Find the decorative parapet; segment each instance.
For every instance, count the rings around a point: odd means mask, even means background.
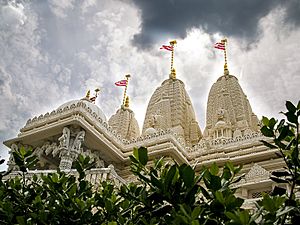
[[[91,169],[87,171],[86,172],[86,177],[85,179],[90,182],[97,188],[101,183],[101,182],[109,180],[113,183],[119,188],[122,184],[126,184],[126,181],[118,175],[112,166],[108,166],[108,168],[101,168]],[[58,172],[55,170],[44,170],[40,171],[34,170],[30,170],[26,173],[25,177],[30,181],[34,175],[38,176],[45,175]],[[14,171],[7,175],[7,176],[3,177],[3,180],[7,180],[21,175],[21,173],[17,171]],[[72,169],[72,170],[67,171],[67,174],[78,176],[78,175],[77,171]]]
[[[260,133],[262,132],[253,132],[251,133],[243,136],[239,136],[232,138],[222,138],[210,140],[206,140],[204,139],[200,140],[200,142],[192,148],[190,148],[191,153],[192,152],[199,151],[203,151],[205,152],[206,150],[218,148],[223,147],[228,147],[234,145],[239,145],[241,144],[261,140],[264,136]]]

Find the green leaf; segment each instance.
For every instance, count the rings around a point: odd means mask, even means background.
[[[201,207],[199,206],[198,206],[193,209],[195,210],[193,210],[191,215],[193,220],[197,219],[199,216],[201,211]]]
[[[223,192],[217,191],[216,190],[215,195],[216,199],[222,204],[226,203],[225,202],[225,200],[222,193]]]
[[[277,183],[289,183],[287,182],[289,181],[285,180],[275,177],[271,177],[269,178]]]
[[[297,109],[290,101],[286,101],[286,107],[288,110],[290,112],[294,114],[295,113]]]
[[[138,158],[138,148],[134,148],[133,151],[133,155],[137,160]]]
[[[269,119],[268,118],[263,116],[262,119],[262,121],[263,125],[268,126],[269,126]]]
[[[17,219],[18,224],[22,225],[26,225],[25,221],[24,216],[16,216],[16,221]]]
[[[269,121],[269,125],[268,125],[270,129],[273,129],[277,121],[273,118],[272,117]]]
[[[272,130],[265,126],[264,125],[261,129],[262,134],[267,137],[273,137],[274,135],[274,134],[273,130]]]
[[[248,223],[250,218],[249,215],[248,211],[245,210],[239,213],[239,218],[241,222],[241,224],[246,225],[250,223]]]
[[[192,225],[200,225],[199,221],[197,220],[193,220],[191,224]]]
[[[141,164],[144,166],[147,164],[148,160],[148,155],[147,148],[143,147],[140,147],[138,150],[138,158]]]
[[[129,157],[131,161],[131,162],[136,163],[140,163],[138,161],[134,156],[130,155]]]
[[[21,156],[25,157],[23,156],[25,156],[27,152],[25,148],[26,147],[21,146],[20,148],[20,152]]]
[[[165,185],[166,189],[168,189],[172,181],[175,174],[176,174],[177,167],[178,166],[174,165],[168,170],[165,181]]]
[[[286,194],[286,189],[276,186],[275,186],[271,194],[272,196],[276,196],[277,195],[281,196],[285,194]]]
[[[183,170],[183,177],[182,177],[184,182],[187,187],[191,187],[193,185],[194,181],[195,172],[194,171],[190,166],[186,166]]]
[[[208,192],[204,187],[200,186],[201,191],[205,198],[207,199],[211,199],[212,198],[210,194]]]
[[[295,114],[291,112],[289,112],[285,113],[285,114],[289,122],[296,124],[298,123],[298,119],[296,115]]]
[[[219,172],[219,168],[218,167],[216,164],[217,163],[213,163],[209,170],[211,174],[217,176]]]
[[[240,221],[239,216],[235,214],[232,212],[225,212],[225,214],[227,217],[235,222],[239,222]]]
[[[289,130],[289,126],[285,126],[281,129],[280,134],[277,139],[280,141],[281,140],[285,139],[288,134]]]
[[[286,171],[274,171],[273,170],[272,175],[277,177],[288,176],[290,175],[290,173]]]

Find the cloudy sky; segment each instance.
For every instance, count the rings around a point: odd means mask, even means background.
[[[108,118],[121,106],[123,88],[114,87],[114,82],[124,78],[128,72],[132,75],[129,86],[128,93],[131,99],[131,107],[135,112],[141,128],[149,99],[154,91],[169,74],[170,60],[170,53],[158,50],[160,46],[175,38],[178,42],[175,52],[175,67],[177,71],[177,77],[185,82],[186,88],[191,97],[202,130],[204,130],[206,105],[209,90],[211,86],[222,73],[223,67],[223,52],[213,48],[213,44],[224,37],[228,38],[229,72],[237,77],[252,106],[254,112],[259,116],[278,116],[278,112],[284,109],[285,100],[298,101],[300,97],[300,0],[228,0],[224,1],[212,0],[150,0],[22,0],[16,1],[0,0],[0,141],[15,137],[28,118],[51,111],[68,100],[82,98],[87,90],[99,87],[103,90],[96,102]],[[0,144],[0,156],[6,158],[8,149]]]

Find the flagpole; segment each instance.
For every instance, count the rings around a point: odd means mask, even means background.
[[[171,68],[170,69],[172,74],[174,59],[174,48],[175,44],[177,44],[176,40],[171,41],[169,42],[172,47],[171,58]]]
[[[224,49],[225,47],[224,52],[224,58],[225,62],[224,67],[224,75],[228,75],[229,73],[227,63],[227,40],[226,38],[220,41],[224,44]]]
[[[129,81],[130,75],[131,74],[127,74],[126,76],[125,74],[126,80],[126,84],[124,92],[123,100],[123,104],[121,105],[125,106],[126,96],[127,89]]]

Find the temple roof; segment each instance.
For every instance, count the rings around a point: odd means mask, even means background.
[[[67,102],[63,104],[57,108],[57,112],[60,109],[64,109],[65,107],[69,107],[69,109],[72,105],[76,105],[80,102],[82,102],[86,104],[87,106],[87,108],[89,108],[94,112],[95,112],[97,116],[101,118],[102,120],[106,122],[107,120],[105,115],[101,109],[95,104],[84,98],[83,99],[77,100],[72,100]]]
[[[208,97],[206,119],[205,137],[213,137],[213,133],[219,126],[221,120],[222,123],[232,134],[236,131],[247,132],[251,131],[255,132],[258,131],[258,121],[257,117],[253,112],[250,104],[239,83],[237,78],[232,75],[227,74],[218,78],[216,82],[212,86]],[[228,135],[233,136],[228,133]]]
[[[125,106],[123,106],[119,109],[117,111],[114,115],[112,115],[108,122],[109,125],[123,138],[130,140],[134,138],[136,138],[140,136],[140,131],[137,120],[135,118],[134,112],[130,109],[129,108],[128,99],[127,97]]]
[[[162,82],[161,86],[156,89],[151,98],[148,105],[147,110],[145,117],[143,129],[143,135],[149,128],[153,128],[157,130],[165,130],[170,129],[185,140],[186,143],[192,145],[197,143],[200,139],[202,135],[197,121],[195,115],[191,100],[187,92],[186,92],[184,83],[180,80],[175,78],[175,77],[166,80]]]

